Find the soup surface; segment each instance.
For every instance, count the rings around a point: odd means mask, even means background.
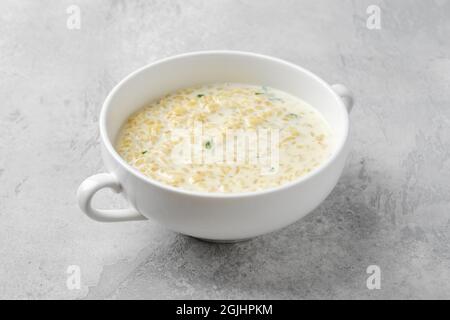
[[[117,138],[116,149],[126,162],[147,176],[165,184],[187,190],[223,193],[231,193],[255,191],[279,186],[294,180],[306,174],[324,162],[331,154],[333,140],[330,127],[320,114],[312,107],[303,101],[285,92],[273,88],[231,83],[221,83],[183,89],[165,96],[156,101],[150,103],[131,116],[123,126]]]

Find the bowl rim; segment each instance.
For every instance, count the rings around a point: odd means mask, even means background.
[[[252,197],[279,192],[288,189],[312,179],[334,163],[337,157],[341,154],[348,139],[349,133],[349,113],[342,100],[327,82],[312,72],[291,62],[278,58],[262,54],[244,51],[230,50],[208,50],[204,51],[197,51],[180,54],[157,60],[142,67],[134,71],[121,80],[109,93],[102,106],[99,119],[100,135],[102,142],[106,149],[113,157],[128,172],[140,180],[144,182],[163,189],[167,191],[183,195],[204,198],[239,198]],[[157,65],[184,58],[204,55],[230,55],[251,57],[267,60],[293,68],[306,74],[319,83],[334,96],[336,103],[346,115],[344,118],[344,133],[342,137],[338,142],[332,156],[305,175],[276,187],[253,191],[225,193],[196,191],[173,187],[146,176],[126,162],[118,153],[113,146],[109,138],[106,122],[107,113],[112,100],[117,92],[130,80],[139,74]]]

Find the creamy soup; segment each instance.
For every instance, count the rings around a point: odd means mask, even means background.
[[[282,91],[273,88],[231,83],[220,83],[183,89],[165,96],[147,105],[131,116],[123,126],[118,136],[116,148],[125,161],[145,175],[164,184],[188,190],[221,193],[231,193],[255,191],[279,186],[292,181],[306,174],[324,162],[331,154],[333,141],[330,127],[321,115],[312,107],[300,99]]]

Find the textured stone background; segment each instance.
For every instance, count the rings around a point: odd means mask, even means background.
[[[371,0],[353,1],[245,0],[71,1],[1,0],[0,9],[0,298],[375,298],[450,298],[450,1]],[[89,175],[104,171],[99,154],[98,115],[105,96],[119,80],[135,69],[162,57],[202,49],[239,49],[269,54],[295,62],[315,72],[331,83],[340,81],[352,89],[357,99],[351,118],[353,125],[353,148],[344,173],[337,187],[324,203],[305,219],[278,232],[236,245],[212,245],[172,233],[151,222],[103,224],[88,220],[76,206],[75,192],[80,182]],[[372,264],[380,265],[382,273],[382,290],[367,290],[366,285],[366,267]],[[366,29],[366,9],[372,3],[382,8],[382,30]],[[78,4],[83,12],[81,30],[68,30],[66,8],[71,4]],[[68,265],[80,265],[83,285],[80,290],[68,290],[66,286]],[[124,205],[124,201],[105,191],[98,196],[97,203],[112,206]]]

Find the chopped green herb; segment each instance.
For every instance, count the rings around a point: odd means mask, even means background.
[[[205,148],[207,149],[211,149],[212,148],[212,144],[211,141],[207,141],[205,144]]]
[[[143,153],[141,154],[145,154],[149,151],[146,150],[141,152]]]
[[[262,95],[265,93],[259,92],[255,92],[255,95]]]
[[[197,97],[200,98],[204,96],[204,94],[197,94]]]
[[[298,115],[293,113],[289,113],[287,116],[288,118],[293,119],[294,119],[298,118]]]
[[[274,96],[270,96],[269,99],[271,101],[275,101],[284,102],[284,100],[280,98]]]

